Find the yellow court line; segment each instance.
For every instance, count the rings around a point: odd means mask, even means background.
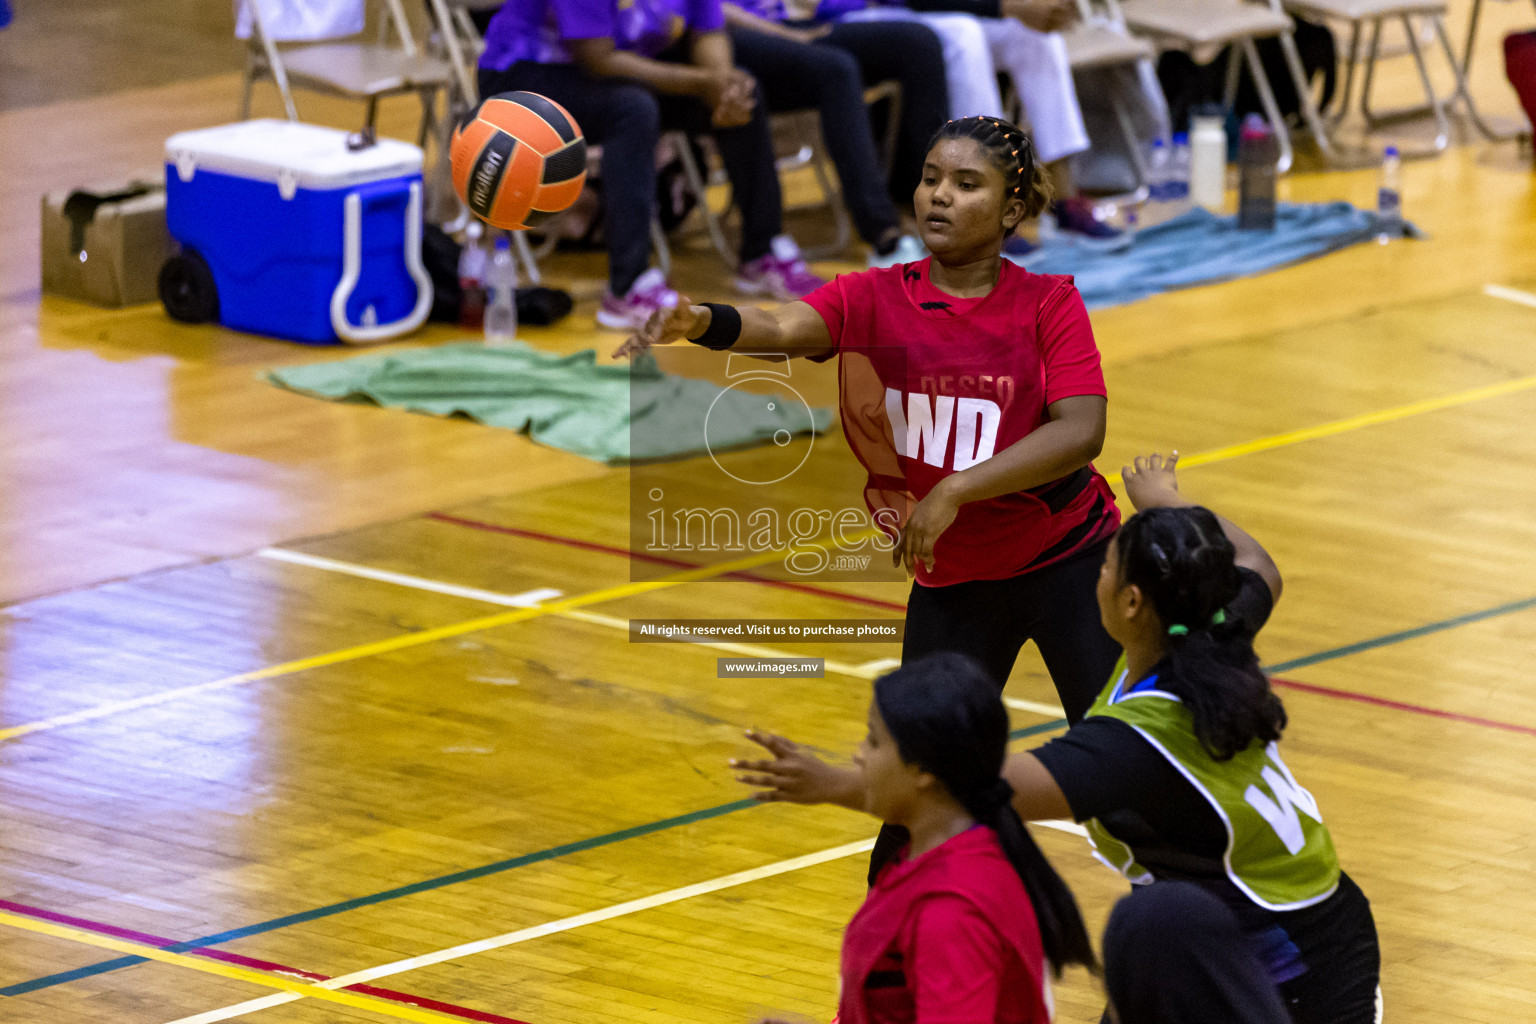
[[[1200,466],[1299,443],[1331,436],[1370,426],[1382,424],[1478,401],[1508,395],[1536,387],[1536,374],[1434,398],[1427,399],[1270,436],[1181,458],[1179,468]]]
[[[274,678],[428,644],[445,639],[663,589],[681,583],[710,578],[767,564],[782,558],[784,551],[761,553],[730,562],[683,571],[655,580],[610,587],[524,609],[519,609],[314,656],[202,683],[90,708],[0,730],[0,742],[261,680]],[[1206,465],[1243,456],[1530,389],[1536,386],[1534,375],[1372,412],[1183,457],[1179,464],[1186,468]]]
[[[6,912],[0,910],[0,924],[118,952],[125,953],[230,979],[287,992],[297,998],[306,996],[424,1024],[463,1023],[461,1019],[404,1004],[396,1004],[361,994],[334,990],[277,975],[168,951],[151,946]]]
[[[237,686],[250,682],[274,678],[428,644],[461,635],[570,611],[587,605],[613,601],[685,583],[752,568],[778,560],[785,553],[776,551],[752,555],[730,562],[683,571],[653,581],[631,582],[526,608],[522,608],[283,663],[210,681],[96,706],[34,722],[0,729],[0,742],[24,736]]]

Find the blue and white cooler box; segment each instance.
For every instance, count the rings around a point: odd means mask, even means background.
[[[433,302],[432,284],[421,260],[423,151],[407,143],[388,139],[351,151],[344,131],[278,120],[255,120],[173,135],[167,142],[167,225],[189,259],[205,262],[215,287],[219,322],[230,328],[312,343],[366,343],[409,333],[424,323]]]

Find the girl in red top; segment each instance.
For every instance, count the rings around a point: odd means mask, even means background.
[[[854,760],[861,778],[865,811],[910,832],[911,842],[875,865],[873,886],[846,930],[842,951],[838,1024],[1046,1024],[1052,1019],[1047,964],[1056,975],[1069,962],[1097,968],[1081,915],[1071,893],[1033,841],[1011,805],[1011,788],[998,777],[1008,744],[1009,719],[992,680],[975,661],[957,654],[938,654],[907,665],[875,681],[867,734]]]
[[[1086,309],[1070,277],[1031,274],[1000,256],[1005,237],[1049,200],[1048,182],[1026,134],[1010,122],[974,117],[947,122],[929,148],[913,202],[930,259],[840,277],[801,300],[771,310],[686,302],[658,313],[616,355],[684,339],[717,350],[736,348],[755,354],[840,360],[844,434],[868,472],[865,498],[877,520],[901,526],[893,554],[916,578],[908,601],[903,661],[941,650],[970,654],[1002,687],[1024,642],[1035,640],[1071,721],[1082,717],[1115,664],[1119,649],[1100,624],[1094,593],[1098,567],[1119,519],[1108,484],[1090,465],[1102,448],[1106,417],[1105,385]]]

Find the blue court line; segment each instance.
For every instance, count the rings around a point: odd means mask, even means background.
[[[268,921],[161,947],[168,952],[184,952],[221,944],[466,881],[620,842],[762,805],[759,801],[749,798],[561,845],[400,887],[273,919]],[[147,962],[144,957],[126,956],[0,988],[0,996],[17,996]],[[1009,739],[1017,739],[1057,729],[1067,724],[1064,718],[1012,731]]]
[[[1370,639],[1265,667],[1266,672],[1276,674],[1398,643],[1492,618],[1536,607],[1536,596],[1482,610]]]
[[[185,952],[279,929],[418,893],[650,834],[760,805],[756,800],[746,799],[566,844],[401,887],[164,947],[167,951]],[[1504,615],[1536,607],[1536,596],[1326,650],[1265,667],[1265,672],[1280,673],[1360,653]],[[130,956],[107,961],[1,988],[0,996],[16,996],[146,962],[144,958]],[[1011,739],[1052,731],[1066,724],[1064,718],[1013,731]]]

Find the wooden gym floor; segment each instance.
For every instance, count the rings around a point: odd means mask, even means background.
[[[152,171],[169,132],[228,120],[235,108],[236,79],[225,74],[109,89],[0,112],[0,503],[0,652],[0,1022],[295,1021],[746,1022],[765,1012],[831,1016],[839,933],[859,901],[870,822],[840,811],[748,805],[725,767],[747,725],[778,729],[840,756],[859,739],[870,678],[894,646],[834,643],[785,649],[834,663],[825,680],[716,680],[717,649],[626,643],[629,617],[899,617],[905,586],[875,582],[792,588],[761,581],[629,583],[626,474],[472,424],[301,398],[258,381],[258,370],[344,354],[168,322],[156,306],[106,312],[37,294],[37,197],[46,190]],[[1373,900],[1382,938],[1389,1021],[1522,1021],[1535,1007],[1536,703],[1527,668],[1536,649],[1536,443],[1536,198],[1528,154],[1478,141],[1406,169],[1406,209],[1430,239],[1360,247],[1260,278],[1176,293],[1094,315],[1113,399],[1105,471],[1152,447],[1185,452],[1184,488],[1250,527],[1277,555],[1288,589],[1260,645],[1290,708],[1289,760],[1323,806],[1346,866]],[[583,300],[565,324],[526,337],[550,351],[610,350],[617,338],[590,330],[601,261],[561,258],[549,270]],[[1065,831],[1037,830],[1098,928],[1122,887]],[[1061,728],[1039,660],[1027,651],[1007,689],[1026,745]],[[1496,114],[1514,112],[1492,41],[1530,13],[1501,7],[1485,30],[1475,92]],[[1371,200],[1374,175],[1303,170],[1283,183],[1290,198]],[[1080,972],[1058,987],[1061,1020],[1096,1021],[1103,996]],[[851,460],[831,444],[796,485],[827,494],[846,489]],[[677,280],[699,296],[724,297],[724,277],[703,253],[685,253]],[[355,110],[301,95],[312,119],[349,125]],[[390,132],[410,131],[405,105],[385,110]],[[457,334],[437,327],[401,344],[436,344]],[[764,452],[730,456],[748,470]]]

